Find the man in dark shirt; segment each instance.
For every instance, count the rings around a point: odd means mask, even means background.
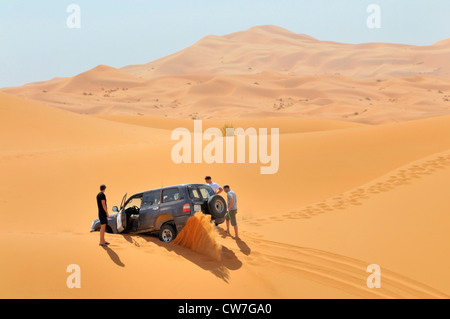
[[[101,224],[100,233],[100,245],[103,246],[109,245],[109,243],[105,241],[105,232],[106,226],[108,222],[109,215],[107,211],[106,198],[105,194],[106,186],[101,184],[100,188],[100,192],[97,196],[98,216],[99,219]]]

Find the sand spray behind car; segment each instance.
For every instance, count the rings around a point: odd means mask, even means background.
[[[196,252],[209,256],[218,261],[220,261],[222,256],[221,253],[222,249],[221,245],[216,242],[216,237],[217,233],[211,220],[211,215],[206,215],[201,212],[196,212],[193,216],[189,218],[186,224],[174,240],[172,243],[189,248]]]

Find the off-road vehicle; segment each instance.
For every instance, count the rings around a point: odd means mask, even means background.
[[[124,195],[120,207],[115,206],[111,209],[115,212],[109,215],[106,231],[110,233],[158,233],[161,240],[168,243],[172,241],[185,225],[189,217],[199,211],[211,215],[211,221],[217,225],[223,223],[227,209],[225,200],[221,196],[216,194],[210,186],[202,184],[184,184],[151,190],[135,194],[127,199],[127,194]],[[92,222],[91,232],[100,230],[100,221],[97,219]]]

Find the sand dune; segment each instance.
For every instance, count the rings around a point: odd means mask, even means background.
[[[88,87],[96,91],[100,91],[103,85],[109,88],[119,85],[129,87],[137,86],[140,82],[139,79],[115,68],[103,65],[99,65],[93,69],[78,75],[72,78],[61,87],[61,91],[69,93],[78,92],[86,92],[83,90]]]
[[[333,75],[337,73],[341,75],[362,78],[382,78],[428,74],[450,77],[450,65],[447,58],[450,48],[447,41],[442,41],[430,46],[421,46],[378,43],[348,44],[325,41],[320,41],[304,34],[297,34],[276,26],[262,26],[224,36],[207,36],[188,48],[167,57],[142,65],[127,66],[121,69],[131,74],[145,78],[152,78],[169,75],[182,74],[255,74],[264,71],[271,71],[297,75],[309,74],[314,75]]]
[[[450,51],[448,39],[429,46],[416,46],[381,43],[347,44],[323,41],[273,26],[263,26],[223,36],[208,36],[182,51],[144,65],[127,66],[120,69],[102,65],[70,78],[57,78],[47,82],[38,82],[15,88],[3,88],[4,92],[81,114],[140,115],[170,118],[224,120],[239,118],[308,117],[373,124],[385,124],[450,114],[450,66],[448,58]]]
[[[172,127],[189,126],[187,120],[121,116],[93,116],[76,114],[0,93],[0,105],[3,137],[0,155],[0,205],[2,217],[0,272],[2,276],[0,297],[183,298],[309,298],[313,297],[364,298],[449,298],[450,290],[447,273],[450,261],[445,253],[449,242],[447,189],[449,176],[450,117],[446,116],[385,125],[366,125],[319,120],[279,118],[275,119],[238,119],[235,124],[256,127],[280,127],[280,171],[274,175],[260,175],[259,164],[228,165],[224,164],[174,164],[170,158]],[[188,248],[173,244],[164,244],[153,236],[109,235],[110,247],[105,249],[98,246],[98,233],[88,233],[92,221],[96,216],[95,196],[100,183],[107,183],[108,206],[117,205],[125,191],[129,194],[163,185],[202,181],[208,173],[220,184],[229,183],[239,196],[239,219],[242,241],[236,241],[224,235],[222,226],[217,230],[216,239],[222,249],[220,262]],[[382,289],[366,288],[366,266],[377,262],[382,268]],[[82,289],[68,289],[66,266],[74,263],[80,265],[82,272]]]
[[[4,93],[0,93],[0,115],[3,121],[0,130],[3,137],[0,143],[0,152],[62,149],[80,147],[102,147],[107,139],[109,145],[133,145],[146,143],[158,135],[158,130],[143,130],[136,126],[122,125],[112,125],[110,121],[95,119],[54,108],[34,102],[26,101]]]
[[[363,127],[367,125],[357,123],[336,121],[323,119],[311,118],[283,118],[247,119],[233,119],[220,121],[206,120],[202,120],[202,127],[205,129],[213,127],[222,128],[227,125],[236,128],[240,127],[245,128],[255,127],[256,122],[259,127],[268,128],[282,128],[281,134],[302,133],[307,132],[335,130],[349,128]],[[108,120],[116,122],[125,123],[140,126],[169,130],[173,130],[179,127],[184,127],[193,130],[193,119],[160,118],[149,116],[115,115],[94,115],[94,117]]]

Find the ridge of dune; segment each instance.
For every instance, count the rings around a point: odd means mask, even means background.
[[[292,43],[292,40],[301,41],[318,41],[318,40],[308,35],[304,34],[298,34],[293,32],[289,30],[278,26],[272,25],[265,25],[261,26],[256,26],[252,27],[245,31],[241,31],[230,34],[222,37],[235,41],[261,44],[276,43],[283,43],[284,39],[285,43]],[[272,43],[274,37],[279,37],[280,39],[276,40]]]
[[[431,74],[450,77],[450,65],[447,58],[450,48],[445,40],[440,42],[438,46],[420,46],[386,43],[372,43],[350,44],[327,41],[321,41],[307,35],[295,33],[277,26],[257,26],[246,30],[222,36],[209,36],[205,37],[191,46],[172,55],[141,65],[126,66],[121,70],[147,78],[169,75],[197,73],[204,74],[253,74],[264,71],[274,71],[289,74],[338,74],[360,78],[386,78],[398,76],[409,76],[417,74]]]
[[[219,121],[209,120],[203,120],[202,125],[203,129],[214,127],[221,128],[227,125],[237,128],[247,128],[251,127],[257,122],[261,127],[270,128],[282,128],[281,134],[302,133],[307,132],[324,131],[363,127],[367,125],[364,124],[313,118],[265,118],[263,119],[246,119],[248,120],[239,119]],[[179,127],[184,127],[192,129],[193,125],[193,119],[162,118],[149,116],[117,115],[92,115],[95,117],[116,122],[125,123],[139,126],[156,128],[168,130],[173,130]]]
[[[122,89],[124,86],[131,87],[138,85],[140,83],[139,79],[119,69],[110,66],[102,65],[98,65],[97,67],[82,73],[70,79],[60,88],[62,92],[70,93],[83,91],[84,92],[91,92],[87,90],[100,90],[105,91],[106,88]]]
[[[441,40],[433,44],[433,45],[440,46],[448,46],[446,47],[450,46],[450,38],[442,40]]]

